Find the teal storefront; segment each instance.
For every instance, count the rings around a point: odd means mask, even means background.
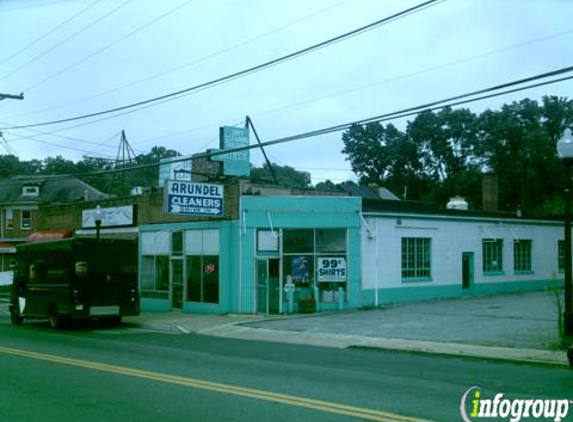
[[[139,232],[141,311],[167,312],[176,309],[191,313],[250,313],[270,314],[302,311],[308,304],[318,311],[361,307],[360,268],[360,199],[345,197],[240,196],[239,220],[157,224],[140,226]]]
[[[314,307],[320,311],[344,308],[355,308],[361,306],[360,271],[360,216],[361,202],[360,198],[338,197],[258,197],[242,196],[240,206],[241,265],[239,285],[239,312],[268,314],[303,311],[302,307]],[[292,290],[292,296],[285,291]],[[288,299],[292,297],[292,307]]]

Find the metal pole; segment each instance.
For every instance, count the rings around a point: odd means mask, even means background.
[[[564,332],[565,336],[573,336],[572,285],[572,247],[571,224],[572,217],[571,214],[571,163],[566,163],[566,170],[565,207],[564,227],[565,231],[564,236],[565,247],[564,254],[565,252],[564,262],[565,266],[564,279],[564,312],[563,316],[564,320]]]

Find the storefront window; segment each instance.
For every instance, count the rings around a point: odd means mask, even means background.
[[[341,294],[346,298],[346,292],[348,276],[347,267],[347,238],[345,229],[290,230],[284,228],[282,237],[283,247],[283,273],[285,280],[290,280],[295,286],[295,300],[302,300],[316,295],[316,287],[320,296],[313,299],[326,303],[336,302]]]
[[[346,230],[342,229],[338,230],[316,230],[317,244],[317,252],[322,253],[345,253],[347,248],[346,245]]]
[[[284,236],[283,243],[283,249],[284,253],[314,253],[314,230],[284,230],[283,235]]]
[[[314,285],[314,259],[313,255],[294,255],[290,256],[285,256],[283,261],[284,263],[284,272],[286,278],[290,276],[290,280],[296,285],[298,285],[310,287]]]
[[[158,298],[167,299],[168,297],[169,281],[169,260],[168,256],[144,256],[142,259],[142,273],[141,296],[147,298]]]
[[[172,255],[177,255],[179,256],[183,254],[183,233],[180,231],[176,231],[172,233],[171,240],[171,251]]]
[[[219,303],[219,256],[214,256],[205,255],[201,256],[187,256],[187,301],[191,302],[210,303]]]

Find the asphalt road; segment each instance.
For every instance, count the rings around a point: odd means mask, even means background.
[[[44,323],[27,323],[20,327],[12,327],[6,317],[0,317],[0,420],[35,421],[219,421],[346,421],[363,419],[405,422],[403,416],[439,421],[460,421],[460,398],[471,386],[480,386],[484,395],[492,396],[498,392],[518,398],[573,399],[573,371],[561,368],[358,349],[344,350],[224,339],[192,335],[161,334],[132,328],[98,329],[90,326],[55,332]],[[573,406],[568,419],[573,420]]]

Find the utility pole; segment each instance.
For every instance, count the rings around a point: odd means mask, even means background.
[[[10,99],[23,100],[24,98],[24,94],[22,93],[18,95],[4,94],[0,93],[0,101],[6,99]]]

